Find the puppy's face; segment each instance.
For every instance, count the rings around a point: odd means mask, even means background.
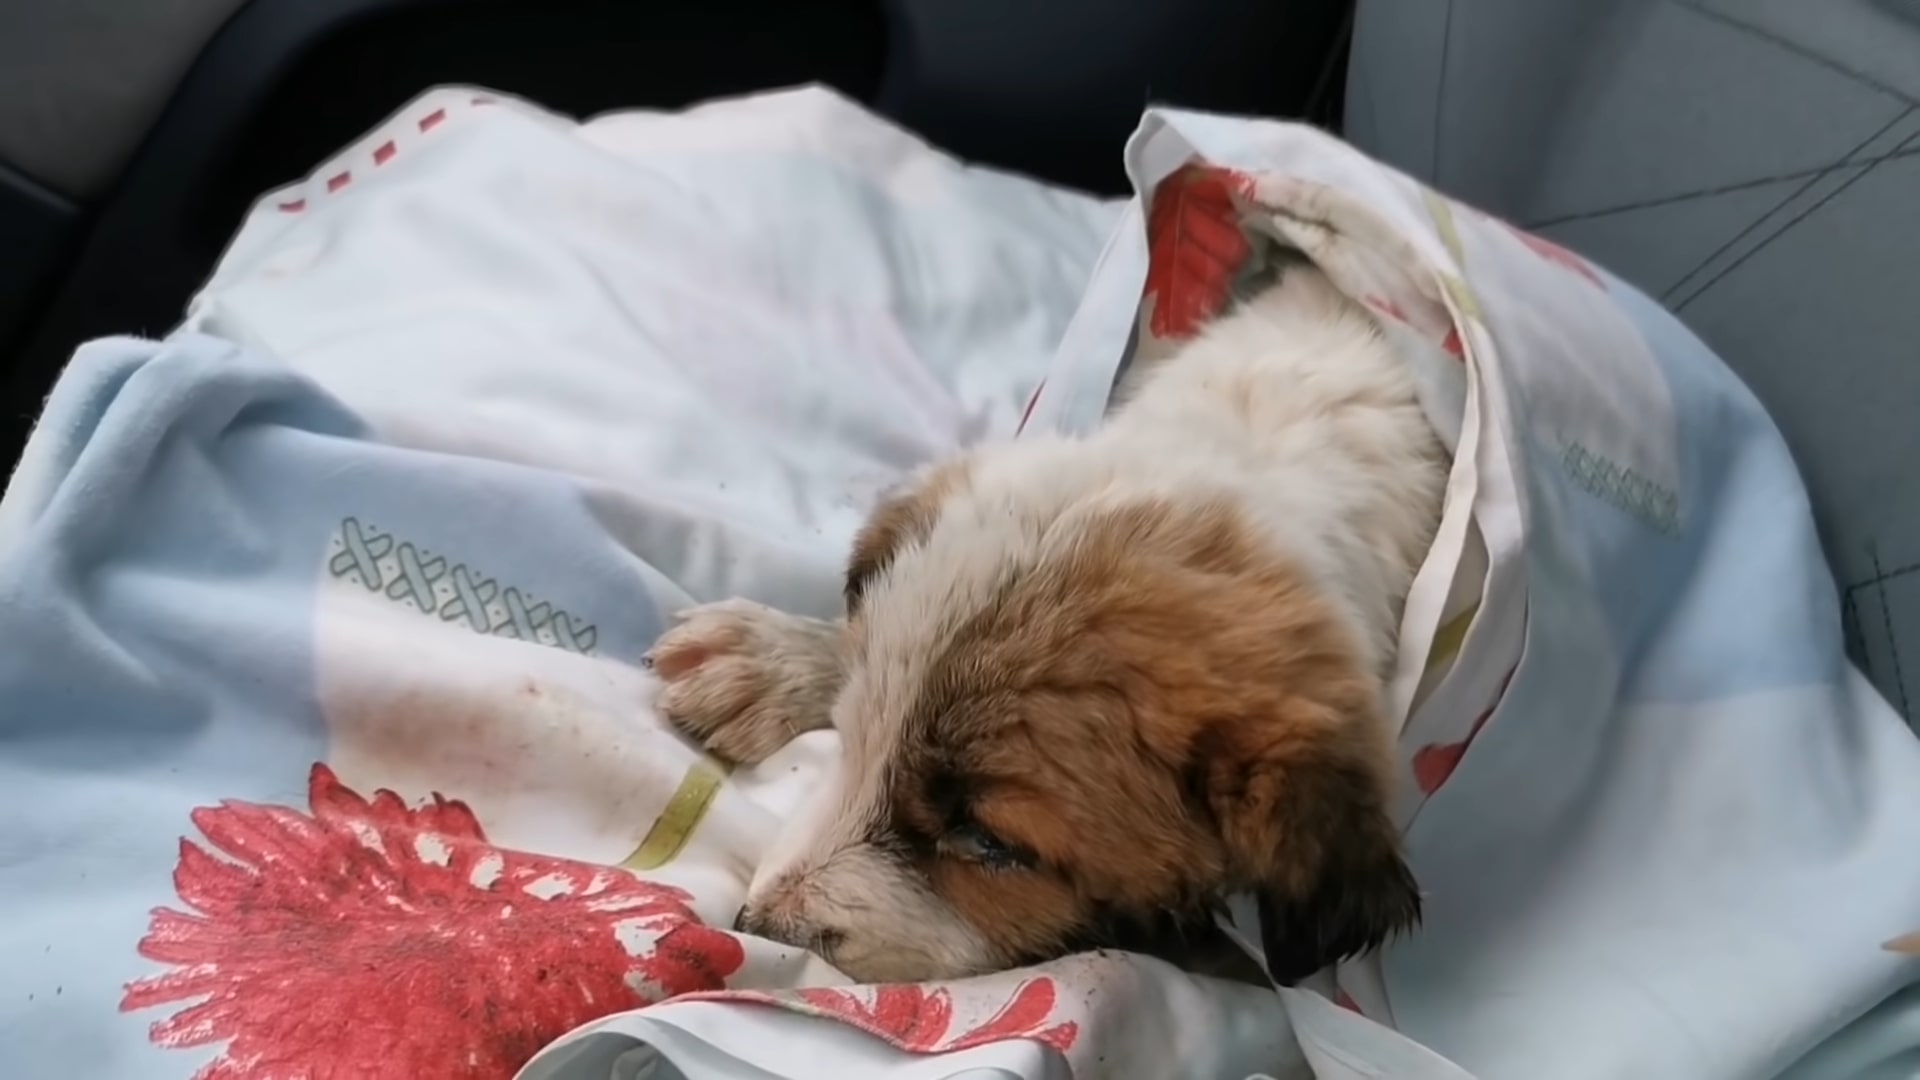
[[[1224,502],[1075,497],[1076,480],[1010,459],[983,467],[951,466],[881,507],[858,542],[848,582],[851,669],[834,714],[847,752],[839,783],[787,855],[762,868],[743,921],[746,929],[817,949],[848,974],[875,982],[961,976],[1033,962],[1112,938],[1129,925],[1203,916],[1221,894],[1252,889],[1262,897],[1273,975],[1292,981],[1416,921],[1419,901],[1386,812],[1386,752],[1374,686],[1325,600]]]

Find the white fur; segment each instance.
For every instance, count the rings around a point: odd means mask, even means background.
[[[1402,604],[1435,529],[1446,472],[1445,455],[1417,402],[1412,376],[1381,338],[1369,314],[1340,295],[1317,270],[1296,268],[1276,287],[1229,313],[1169,359],[1130,375],[1107,425],[1091,437],[1028,439],[975,452],[967,482],[946,498],[929,538],[905,551],[868,587],[846,684],[830,714],[846,746],[845,767],[812,814],[794,823],[779,855],[757,875],[748,901],[760,924],[797,943],[819,943],[822,930],[833,934],[830,958],[851,974],[869,979],[950,976],[988,970],[1005,962],[915,874],[868,844],[869,828],[886,814],[882,779],[929,663],[964,622],[988,603],[1007,574],[1067,552],[1086,534],[1080,525],[1119,505],[1152,499],[1190,505],[1227,500],[1255,522],[1278,551],[1316,577],[1366,651],[1366,659],[1383,680],[1392,666]]]
[[[1382,339],[1370,314],[1341,295],[1316,269],[1290,269],[1281,287],[1269,290],[1217,323],[1174,357],[1137,376],[1124,404],[1094,441],[1156,491],[1224,491],[1261,524],[1274,544],[1316,572],[1366,645],[1377,673],[1387,678],[1395,651],[1402,605],[1436,529],[1447,469],[1446,455],[1419,405],[1413,375]]]
[[[761,931],[825,955],[844,971],[873,982],[918,981],[935,972],[962,974],[988,970],[989,949],[976,930],[954,916],[921,879],[862,839],[879,815],[879,770],[841,768],[834,773],[820,793],[786,828],[763,860],[749,888],[748,907],[762,923]],[[914,928],[911,933],[866,934],[865,929],[878,926]],[[822,931],[840,934],[839,943],[830,945],[822,939]],[[849,755],[846,766],[858,762]]]

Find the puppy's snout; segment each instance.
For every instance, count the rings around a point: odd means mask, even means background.
[[[743,910],[735,925],[735,931],[824,954],[831,952],[843,942],[845,936],[842,931],[818,925],[803,917],[777,916],[749,908]]]
[[[806,908],[796,888],[779,888],[771,891],[766,900],[750,900],[736,916],[734,927],[737,932],[767,939],[821,953],[829,953],[845,939],[841,930],[821,925]]]
[[[735,931],[752,936],[777,939],[778,923],[765,912],[746,905],[741,909],[734,922]]]

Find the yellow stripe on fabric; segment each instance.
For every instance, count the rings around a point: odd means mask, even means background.
[[[624,867],[638,871],[655,870],[669,863],[680,853],[707,812],[726,778],[728,768],[701,759],[690,766],[659,816],[634,852],[620,864]]]
[[[1437,227],[1444,245],[1459,267],[1464,268],[1464,249],[1452,211],[1451,205],[1446,199],[1430,189],[1422,188],[1422,194],[1426,209]]]
[[[1440,279],[1457,309],[1471,321],[1483,323],[1484,319],[1475,296],[1464,280],[1450,274],[1440,273]]]
[[[1446,622],[1436,631],[1425,667],[1429,672],[1453,660],[1458,654],[1479,607],[1477,603]]]
[[[1453,258],[1456,267],[1463,273],[1465,269],[1464,248],[1451,203],[1445,198],[1429,189],[1422,189],[1423,199],[1430,217],[1434,222],[1446,249]],[[1443,287],[1460,313],[1477,322],[1485,322],[1473,291],[1460,276],[1442,271],[1439,275]]]

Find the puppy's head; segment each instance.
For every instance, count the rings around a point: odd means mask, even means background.
[[[1117,495],[1059,447],[946,468],[881,506],[857,543],[848,583],[851,668],[834,716],[847,750],[839,783],[787,854],[764,867],[752,890],[744,928],[818,949],[849,974],[873,981],[953,977],[1028,963],[1113,938],[1125,926],[1203,915],[1222,894],[1249,889],[1261,897],[1272,974],[1290,982],[1417,921],[1419,900],[1387,811],[1387,754],[1374,681],[1363,672],[1353,640],[1315,584],[1260,539],[1228,501],[1190,493],[1165,498]]]

